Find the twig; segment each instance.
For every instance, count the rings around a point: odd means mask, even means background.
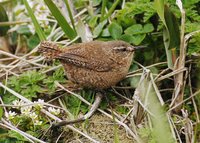
[[[28,61],[30,60],[25,60],[25,59],[12,54],[4,51],[0,50],[0,54],[6,55],[7,56],[12,57],[16,59],[18,59],[24,62],[28,62],[27,63],[35,65],[41,67],[46,67],[46,66],[39,64],[38,64],[34,62]]]
[[[167,68],[163,70],[154,78],[154,80],[155,82],[158,78],[169,70],[171,69]]]
[[[175,70],[172,72],[170,72],[170,73],[163,76],[161,76],[161,77],[156,79],[156,82],[158,82],[170,77],[178,74],[183,72],[187,70],[187,68],[182,68],[184,69],[179,69]]]
[[[151,75],[150,73],[151,84],[152,84],[157,96],[159,100],[161,105],[163,106],[164,104],[164,102],[161,95],[159,90],[158,89],[158,88],[155,83],[153,77],[152,73]]]
[[[174,137],[175,139],[176,137],[176,135],[179,141],[179,143],[182,143],[182,141],[178,131],[175,124],[174,123],[173,119],[171,117],[169,112],[168,116],[168,120],[169,120],[171,124],[169,124],[173,127],[171,127],[174,134],[175,131],[175,136],[173,133]]]
[[[186,99],[181,102],[177,104],[175,105],[177,106],[174,106],[167,111],[169,112],[173,110],[177,107],[181,105],[185,102],[198,95],[199,93],[200,95],[200,89],[197,91],[192,95]]]
[[[56,143],[58,143],[59,140],[64,133],[64,130],[58,137],[56,141]]]
[[[184,131],[186,143],[192,143],[192,139],[194,139],[193,125],[192,125],[191,121],[188,117],[188,113],[187,110],[182,109],[181,112],[182,110],[182,116],[183,114],[185,124]]]
[[[197,123],[200,123],[200,120],[198,111],[197,106],[193,97],[192,96],[192,101],[194,108],[197,119]],[[188,76],[189,80],[188,82],[189,82],[190,91],[190,95],[192,95],[193,94],[191,80],[191,72],[190,74],[191,69],[191,65],[190,63],[189,72],[189,78]]]
[[[180,69],[184,69],[185,67],[186,48],[187,44],[184,36],[185,30],[185,10],[183,8],[182,2],[179,0],[177,0],[177,1],[176,5],[177,4],[181,12],[181,27],[180,44],[180,51],[178,64],[176,69],[178,70]],[[181,72],[175,76],[175,91],[173,95],[173,96],[175,100],[176,101],[172,104],[170,105],[175,106],[177,107],[176,108],[176,110],[174,107],[174,111],[176,112],[180,112],[181,108],[181,106],[177,106],[176,105],[183,101],[183,100],[185,85],[182,83],[184,83],[183,79],[184,81],[184,72]]]
[[[51,107],[57,108],[58,109],[62,109],[63,110],[63,108],[61,108],[61,107],[50,104],[43,102],[45,103],[32,103],[20,105],[4,104],[0,104],[0,107],[10,107],[14,108],[21,107],[34,106],[40,104],[41,105],[45,105]]]
[[[128,101],[130,102],[134,102],[132,100],[124,96],[118,92],[115,88],[116,87],[112,87],[114,93],[118,95],[122,98],[123,98]],[[131,89],[132,89],[132,88],[131,87]]]
[[[147,66],[145,67],[148,69],[155,66],[166,65],[168,63],[166,62],[161,62],[159,63],[158,63]],[[143,68],[136,70],[128,73],[128,76],[135,73],[142,71],[143,71]]]
[[[44,74],[45,73],[49,73],[47,72],[53,71],[61,67],[62,67],[61,63],[60,65],[53,67],[47,70],[42,72]]]

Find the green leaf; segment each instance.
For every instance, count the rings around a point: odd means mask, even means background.
[[[76,27],[78,35],[81,39],[82,42],[87,42],[92,40],[92,34],[88,27],[87,27],[81,19],[79,19],[77,24]]]
[[[172,69],[174,68],[173,57],[173,51],[175,51],[174,48],[176,48],[179,44],[180,40],[179,36],[180,36],[179,30],[179,26],[175,16],[170,10],[168,6],[164,4],[164,0],[155,0],[154,3],[154,7],[158,14],[165,27],[163,32],[163,36],[165,48],[167,57],[168,67]]]
[[[66,4],[67,10],[69,14],[70,19],[74,30],[75,30],[75,24],[72,13],[70,7],[68,0],[64,0],[65,4]]]
[[[107,14],[103,17],[101,17],[101,21],[103,21],[107,19],[107,18],[111,16],[111,15],[114,11],[118,4],[119,4],[120,0],[116,0],[112,5],[110,9],[109,9]],[[105,0],[102,2],[104,3],[104,1],[105,1],[105,5],[107,1],[108,0]],[[102,16],[103,16],[103,15],[102,14]]]
[[[123,28],[126,28],[131,26],[136,23],[136,20],[134,18],[123,15],[125,14],[120,14],[118,11],[117,19],[117,23],[121,25]]]
[[[98,37],[101,33],[103,29],[104,25],[105,26],[107,22],[107,20],[103,20],[105,21],[100,22],[95,28],[93,32],[93,36],[94,38]]]
[[[131,87],[136,88],[137,88],[138,84],[140,80],[140,77],[138,76],[135,77],[130,79],[130,83]]]
[[[42,91],[41,83],[46,77],[46,75],[42,73],[35,70],[31,71],[25,72],[24,73],[17,77],[15,76],[10,77],[7,83],[8,87],[21,94],[26,97],[26,98],[31,99],[34,97],[37,97],[37,93],[41,93]],[[16,97],[11,95],[12,94],[5,93],[3,97],[4,101],[6,101],[8,103],[13,102],[11,101],[16,100]]]
[[[127,114],[129,110],[128,109],[127,107],[123,106],[118,106],[116,109],[118,113],[123,114]]]
[[[114,22],[113,23],[109,25],[108,29],[110,33],[110,35],[111,35],[113,39],[118,39],[121,35],[123,31],[121,26],[118,24]]]
[[[166,24],[164,14],[164,0],[155,0],[154,3],[154,7],[158,14],[160,18],[166,27]]]
[[[23,0],[23,2],[28,12],[28,13],[30,16],[34,25],[36,32],[38,35],[41,41],[47,40],[46,39],[46,37],[43,31],[42,30],[42,29],[39,24],[34,14],[34,13],[28,3],[27,0]]]
[[[4,108],[0,107],[0,120],[2,118],[3,114],[3,109]]]
[[[91,28],[94,28],[96,26],[98,18],[98,16],[92,16],[89,21],[88,24]]]
[[[174,59],[176,58],[172,56],[174,55],[174,53],[179,46],[180,42],[180,35],[179,26],[177,20],[175,16],[171,11],[167,5],[165,5],[164,10],[165,10],[165,14],[164,17],[165,15],[166,26],[163,32],[164,43],[167,57],[168,67],[172,69],[174,68],[173,58]]]
[[[143,33],[143,28],[141,24],[135,24],[127,28],[124,32],[126,34],[132,35],[139,34]]]
[[[141,100],[142,104],[149,103],[147,104],[146,105],[146,109],[150,112],[148,112],[151,124],[151,131],[155,140],[154,142],[159,143],[172,143],[176,142],[174,138],[172,130],[168,117],[168,115],[163,105],[162,106],[158,97],[158,94],[160,94],[157,88],[158,88],[153,81],[150,76],[153,76],[152,72],[151,75],[145,76],[147,75],[143,75],[143,77],[141,77],[140,81],[137,87],[138,93],[139,93],[138,95]]]
[[[98,6],[101,2],[103,0],[92,0],[92,5],[94,6]]]
[[[2,8],[4,7],[0,5],[0,22],[7,22],[8,21],[8,17],[4,8]],[[0,36],[5,36],[6,35],[9,28],[9,26],[0,26]]]
[[[109,31],[108,28],[104,28],[106,29],[103,29],[101,36],[104,37],[110,37],[111,36]]]
[[[73,115],[77,114],[78,111],[76,110],[79,109],[84,110],[85,108],[85,107],[80,105],[81,103],[81,102],[77,97],[73,96],[66,96],[65,98],[66,102],[67,104],[68,102],[67,107],[70,111],[71,113],[72,111]],[[81,108],[78,107],[82,106],[81,107]]]
[[[18,30],[16,30],[18,34],[22,34],[26,35],[27,34],[31,34],[29,27],[26,25],[21,25],[16,29]]]
[[[64,78],[65,72],[64,74],[64,69],[62,68],[60,68],[56,70],[53,74],[54,81],[55,80],[59,82],[62,83],[67,79]]]
[[[134,35],[133,37],[133,41],[131,42],[135,45],[138,45],[143,41],[146,36],[146,34],[143,34],[139,35]]]
[[[132,42],[134,39],[135,38],[131,35],[127,34],[122,34],[124,35],[120,35],[122,36],[118,39],[125,41],[129,43],[133,43]]]
[[[173,69],[172,52],[169,48],[170,42],[169,32],[166,27],[164,27],[163,32],[163,39],[166,53],[168,66],[170,69]]]
[[[100,21],[103,21],[105,13],[107,2],[107,0],[102,0],[101,13]]]
[[[56,88],[55,81],[59,81],[57,82],[62,83],[66,81],[66,79],[64,77],[64,69],[62,68],[60,68],[56,70],[53,74],[53,76],[49,76],[43,80],[43,83],[45,83],[49,90],[47,90],[51,93],[54,92]]]
[[[73,39],[77,36],[76,31],[73,30],[65,18],[57,7],[52,1],[53,0],[44,0],[45,2],[52,14],[55,18],[60,26],[64,32],[69,38],[70,39],[72,40]]]
[[[143,54],[145,60],[149,61],[153,59],[155,55],[155,53],[152,49],[151,51],[145,52]]]
[[[108,105],[109,104],[105,101],[102,101],[100,105],[100,108],[103,110],[107,109]]]
[[[154,29],[153,25],[150,23],[146,24],[145,24],[143,28],[143,32],[145,33],[149,33],[153,31]]]
[[[35,48],[40,42],[39,38],[35,35],[33,35],[28,39],[27,44],[30,49],[31,49]]]
[[[25,141],[23,142],[29,141],[27,139],[23,137],[20,133],[10,130],[8,131],[9,137],[15,138],[19,141]]]
[[[177,27],[179,27],[175,19],[175,17],[171,11],[170,11],[168,7],[164,5],[164,0],[155,0],[154,3],[155,9],[156,9],[159,16],[165,27],[163,31],[163,36],[164,44],[166,52],[167,58],[168,67],[171,69],[175,68],[174,67],[173,58],[173,51],[170,49],[176,48],[174,47],[178,42],[176,41],[181,40],[179,38],[180,35],[178,31],[176,30],[180,29]],[[178,36],[178,40],[177,39]],[[173,39],[174,38],[176,39]]]
[[[180,36],[179,25],[176,17],[172,12],[168,6],[165,6],[165,17],[167,28],[168,28],[170,41],[168,49],[173,49],[171,48],[179,47],[180,41]]]
[[[122,35],[119,39],[120,39],[127,42],[131,44],[137,45],[141,44],[141,43],[144,39],[146,36],[146,34],[133,35],[126,34]]]
[[[144,27],[140,24],[135,24],[129,27],[125,30],[125,34],[134,35],[140,34],[144,34],[152,32],[154,29],[153,25],[150,23],[146,24],[145,23]]]

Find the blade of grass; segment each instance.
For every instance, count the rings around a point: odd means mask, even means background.
[[[170,36],[168,28],[165,20],[164,9],[164,0],[155,0],[154,3],[155,10],[156,10],[160,18],[164,25],[163,32],[163,39],[166,52],[168,67],[171,69],[173,69],[173,65],[172,56],[171,50],[169,50],[170,41],[170,37],[168,36]]]
[[[109,10],[107,14],[106,13],[105,17],[103,17],[101,21],[103,21],[109,17],[110,17],[113,12],[120,1],[121,0],[116,0],[112,6]]]
[[[0,17],[0,23],[5,22],[9,21],[8,20],[8,16],[4,8],[3,9],[3,5],[2,7],[0,3],[0,15],[1,19]],[[3,26],[1,27],[0,25],[0,36],[5,36],[6,35],[8,30],[9,30],[9,26]]]
[[[103,0],[102,2],[101,15],[101,20],[99,21],[103,21],[104,16],[105,14],[105,10],[107,2],[107,0]]]
[[[112,109],[112,113],[114,125],[114,143],[120,143],[118,131],[119,131],[117,124],[115,120],[115,116],[113,112],[113,111]]]
[[[177,33],[178,28],[176,28],[175,27],[176,31],[174,35],[174,26],[176,26],[176,22],[175,24],[173,15],[169,10],[165,4],[164,0],[155,0],[154,3],[154,7],[158,14],[160,18],[164,25],[163,32],[163,39],[166,52],[167,59],[168,65],[169,68],[172,69],[174,68],[175,51],[174,49],[176,44],[175,44],[179,39],[177,35],[178,31]],[[173,21],[171,24],[170,21]],[[175,35],[175,37],[173,36]]]
[[[186,58],[187,52],[187,41],[185,39],[185,25],[186,17],[184,8],[181,0],[177,0],[176,3],[179,8],[179,9],[181,13],[181,23],[180,40],[180,47],[178,65],[176,68],[179,69],[185,68]],[[174,102],[171,103],[172,106],[175,106],[183,101],[183,99],[185,92],[185,87],[186,83],[185,74],[187,75],[186,73],[182,72],[176,75],[175,76],[175,89],[173,95],[175,98]],[[175,108],[174,111],[177,113],[181,112],[182,106],[179,106]]]
[[[23,0],[23,2],[28,12],[28,13],[32,20],[35,28],[36,32],[38,35],[41,41],[47,40],[46,39],[46,37],[43,31],[42,30],[42,29],[39,24],[32,10],[27,1],[28,0]]]
[[[52,14],[55,18],[60,26],[64,32],[68,37],[68,38],[72,40],[73,39],[77,36],[76,31],[71,28],[71,27],[65,18],[57,7],[52,1],[53,0],[44,0],[45,2]]]
[[[65,3],[68,11],[71,22],[72,25],[75,32],[75,26],[74,22],[75,24],[73,17],[70,7],[68,0],[64,0]]]

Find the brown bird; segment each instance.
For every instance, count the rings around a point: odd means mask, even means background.
[[[63,126],[69,124],[77,123],[85,120],[92,116],[95,111],[96,111],[98,107],[101,102],[103,95],[103,89],[105,89],[115,85],[126,76],[130,67],[135,50],[142,47],[135,47],[123,41],[111,41],[107,42],[97,41],[93,41],[91,42],[83,43],[71,45],[66,48],[60,48],[58,45],[51,42],[43,42],[40,44],[39,51],[46,57],[50,59],[58,59],[63,65],[67,75],[68,79],[75,83],[81,85],[79,86],[95,89],[99,91],[96,94],[95,100],[89,112],[82,117],[78,119],[70,121],[64,120],[57,123],[52,126],[53,127]]]
[[[94,41],[90,42],[71,45],[66,48],[60,48],[57,44],[50,42],[45,41],[40,44],[39,51],[46,57],[50,59],[58,59],[63,65],[67,75],[68,79],[75,83],[84,87],[98,89],[105,89],[115,85],[126,76],[130,67],[133,58],[134,52],[138,47],[135,47],[123,41],[108,41],[110,42]]]

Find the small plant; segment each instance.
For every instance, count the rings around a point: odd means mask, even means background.
[[[46,130],[49,126],[49,122],[48,118],[41,113],[42,108],[43,109],[46,109],[51,113],[59,117],[61,112],[59,108],[57,109],[56,109],[53,107],[48,107],[44,104],[44,100],[38,99],[38,101],[34,101],[34,103],[32,104],[27,104],[21,100],[14,100],[12,105],[14,106],[6,112],[5,111],[5,115],[6,119],[10,121],[13,125],[18,126],[21,130],[31,134],[35,136],[41,136],[42,132],[40,131],[41,129]],[[9,137],[8,139],[4,139],[4,141],[7,140],[11,140],[9,139],[15,138],[19,141],[23,139],[24,141],[25,139],[18,134],[17,133],[13,134],[14,133],[9,131],[7,134]]]
[[[66,79],[64,77],[64,69],[62,68],[57,69],[55,72],[54,71],[52,76],[46,76],[48,77],[43,80],[44,85],[46,85],[46,88],[49,90],[46,90],[50,93],[53,93],[54,92],[56,88],[55,81],[62,83],[66,82]]]
[[[49,92],[47,93],[52,93],[56,88],[55,81],[61,82],[62,83],[66,81],[64,77],[64,72],[62,68],[59,68],[54,72],[52,76],[50,74],[47,78],[47,75],[42,73],[42,71],[38,71],[34,70],[32,71],[28,71],[24,73],[17,77],[17,76],[11,76],[7,82],[7,86],[17,92],[21,94],[28,99],[30,99],[37,98],[39,93],[44,93],[47,91]],[[17,99],[17,97],[13,96],[8,92],[4,93],[1,94],[3,94],[3,98],[5,103],[10,103],[13,101]],[[47,88],[48,90],[44,89]]]
[[[33,71],[29,71],[24,73],[17,77],[18,76],[14,76],[10,77],[8,81],[7,82],[7,86],[11,88],[17,92],[21,94],[28,99],[37,98],[37,93],[38,93],[42,92],[42,88],[41,88],[40,84],[46,77],[46,75],[41,73],[34,70]],[[18,98],[14,96],[12,96],[9,92],[5,92],[7,93],[3,94],[3,98],[5,103],[10,103]]]

